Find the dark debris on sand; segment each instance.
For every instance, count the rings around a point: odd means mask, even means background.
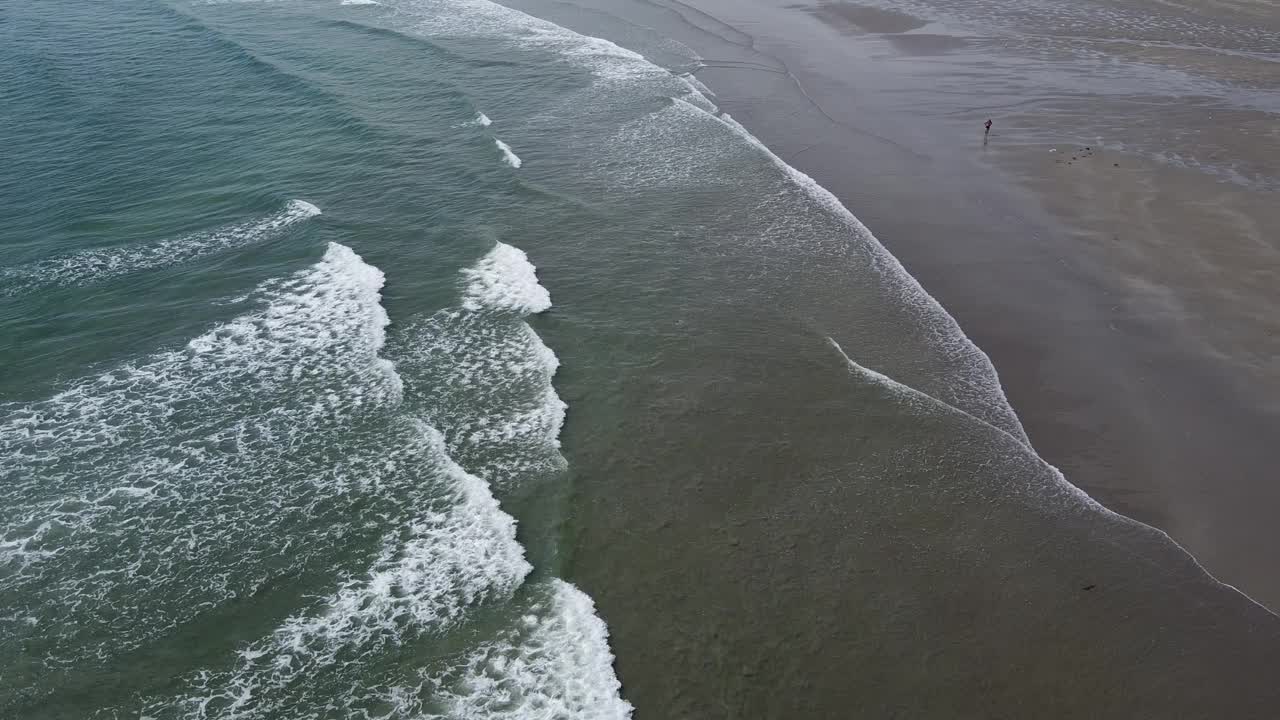
[[[1066,160],[1061,157],[1055,160],[1056,165],[1064,163],[1070,165],[1085,158],[1092,157],[1097,153],[1091,146],[1078,147],[1073,150],[1073,154],[1069,160]],[[1113,167],[1119,167],[1119,163],[1113,163]],[[1058,152],[1058,148],[1054,148],[1051,152]]]

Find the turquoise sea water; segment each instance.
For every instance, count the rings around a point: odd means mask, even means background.
[[[558,204],[551,194],[522,186],[495,144],[498,128],[479,125],[479,105],[499,119],[521,107],[512,94],[536,76],[482,36],[453,48],[432,44],[386,10],[333,6],[170,6],[148,3],[10,7],[4,61],[9,160],[4,207],[4,449],[3,695],[6,716],[143,715],[161,717],[452,715],[589,704],[609,716],[624,715],[601,623],[584,594],[556,578],[555,535],[565,464],[557,448],[564,407],[550,384],[558,361],[524,320],[551,304],[523,252],[506,243],[519,209]],[[496,504],[496,493],[518,508],[521,495],[535,495],[517,543],[513,517]],[[567,66],[546,79],[564,90],[587,85],[587,73]],[[409,7],[402,16],[427,24],[435,9]],[[497,82],[480,82],[494,66],[509,68]]]
[[[0,187],[0,713],[6,717],[622,718],[633,713],[624,681],[658,704],[650,653],[637,652],[630,678],[626,643],[676,616],[653,598],[682,598],[652,566],[685,573],[684,557],[624,553],[597,538],[664,527],[689,504],[666,493],[672,478],[692,496],[703,493],[705,458],[768,458],[759,466],[805,489],[839,476],[836,487],[858,487],[845,538],[876,536],[861,551],[913,573],[918,586],[961,587],[965,576],[1025,572],[1027,587],[1052,588],[1038,568],[1074,563],[1076,542],[1113,560],[1098,574],[1123,578],[1134,564],[1194,580],[1196,603],[1233,602],[1162,536],[1105,513],[1036,458],[985,357],[836,198],[781,162],[725,114],[690,74],[700,59],[678,43],[667,47],[661,63],[486,1],[175,3],[14,3],[3,8],[0,71],[5,162]],[[597,586],[643,588],[604,619],[571,575],[587,555]],[[847,616],[861,619],[874,647],[882,600],[851,592]],[[892,526],[875,533],[867,518],[931,534],[903,564]],[[744,624],[734,642],[798,658]],[[796,476],[808,454],[840,472]],[[744,485],[718,495],[731,518],[735,495],[759,492]],[[694,634],[661,641],[688,655]],[[708,567],[709,594],[731,586]],[[627,642],[611,649],[608,626],[616,624]],[[774,447],[755,436],[774,421]],[[718,688],[717,669],[693,683]]]

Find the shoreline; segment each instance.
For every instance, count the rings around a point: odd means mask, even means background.
[[[779,261],[779,270],[703,309],[700,300],[717,295],[702,284],[664,288],[673,309],[700,308],[696,334],[614,380],[605,402],[598,387],[565,388],[574,413],[563,437],[576,485],[566,534],[566,576],[592,596],[609,627],[618,676],[639,717],[831,716],[852,709],[892,716],[978,718],[1038,711],[1060,717],[1127,717],[1164,712],[1251,717],[1277,700],[1267,672],[1280,653],[1277,617],[1221,580],[1165,532],[1080,500],[1079,478],[1062,479],[1026,446],[930,397],[955,376],[916,374],[910,361],[876,344],[867,326],[901,316],[840,270],[784,263],[797,250],[784,242],[749,252],[727,235],[717,270],[737,261],[753,280],[758,262]],[[1062,326],[1107,327],[1088,265],[1061,252],[1059,225],[1028,189],[1014,185],[982,161],[981,140],[960,142],[865,96],[896,92],[897,80],[860,67],[857,86],[823,71],[850,65],[831,56],[866,48],[796,32],[816,22],[810,14],[776,7],[748,21],[677,11],[661,0],[600,0],[583,12],[568,4],[522,9],[588,36],[607,38],[677,73],[702,66],[697,75],[716,95],[711,99],[779,157],[835,195],[994,361],[1012,405],[1038,444],[1002,356],[1035,371],[1051,351],[1028,342]],[[651,327],[624,321],[618,343],[648,346]],[[1032,374],[1023,389],[1067,391],[1063,377],[1044,388]],[[1067,407],[1076,398],[1049,395],[1038,408]],[[894,382],[876,382],[877,368],[889,369]],[[564,298],[566,278],[548,278]],[[680,321],[663,331],[682,338]],[[858,358],[854,368],[833,344]]]
[[[1230,227],[1220,218],[1242,204],[1253,218],[1280,217],[1257,196],[1187,170],[1164,167],[1149,160],[1106,153],[1095,166],[1055,164],[1046,169],[1044,147],[1017,147],[992,158],[993,163],[1032,189],[1065,226],[1062,241],[1073,246],[1081,263],[1103,263],[1122,268],[1121,281],[1106,289],[1106,326],[1091,328],[1083,341],[1112,349],[1111,355],[1130,359],[1132,385],[1101,378],[1105,367],[1075,376],[1109,387],[1088,411],[1106,418],[1110,446],[1133,449],[1100,462],[1074,449],[1101,429],[1089,426],[1089,414],[1068,408],[1042,413],[1031,432],[1039,450],[1070,477],[1087,480],[1084,489],[1115,510],[1166,531],[1215,577],[1272,610],[1280,606],[1280,581],[1269,571],[1279,562],[1268,510],[1280,502],[1280,489],[1265,480],[1278,458],[1269,438],[1280,436],[1280,414],[1267,388],[1276,387],[1275,366],[1263,359],[1279,339],[1263,287],[1250,287],[1249,270],[1221,246],[1222,237],[1212,229]],[[1037,383],[1037,378],[1016,378],[1014,395]],[[1221,283],[1202,284],[1196,274],[1220,275]],[[1130,177],[1109,177],[1116,160]],[[1260,314],[1235,311],[1232,305],[1262,309]],[[1251,271],[1262,276],[1274,274],[1263,264]],[[1070,371],[1058,366],[1057,373],[1071,378]],[[1076,208],[1076,222],[1065,222]]]
[[[884,77],[861,86],[873,69],[858,70],[848,83],[835,82],[820,57],[794,72],[821,42],[795,46],[773,22],[770,34],[751,40],[751,49],[778,56],[794,81],[796,100],[813,108],[807,121],[785,108],[786,83],[716,62],[698,73],[717,95],[715,101],[786,161],[838,196],[942,305],[996,365],[1005,393],[1039,453],[1072,483],[1113,511],[1165,531],[1215,578],[1269,609],[1280,607],[1280,581],[1270,570],[1280,562],[1280,547],[1265,510],[1280,502],[1280,489],[1266,485],[1267,468],[1280,463],[1267,438],[1280,436],[1280,400],[1249,389],[1276,383],[1278,324],[1266,317],[1269,288],[1280,286],[1280,273],[1245,267],[1227,252],[1217,251],[1216,284],[1206,281],[1214,231],[1228,222],[1259,248],[1253,259],[1272,256],[1260,229],[1280,225],[1280,216],[1259,193],[1189,168],[1165,166],[1137,155],[1061,141],[1055,146],[1018,137],[1020,118],[1002,119],[982,146],[978,114],[970,138],[911,142],[947,127],[906,122],[895,139],[876,128],[897,128],[870,103],[849,103],[849,97],[886,94]],[[855,19],[887,33],[920,26],[901,13],[858,12]],[[1257,317],[1240,319],[1236,282],[1242,269],[1254,273],[1245,286]],[[928,188],[945,192],[903,217],[900,204],[927,197]],[[1163,202],[1164,218],[1141,217],[1149,202]],[[848,167],[869,167],[870,177]],[[794,14],[822,15],[805,8]]]
[[[1155,501],[1196,497],[1177,475],[1132,474],[1125,461],[1155,457],[1190,477],[1176,455],[1267,444],[1268,348],[1224,377],[1183,373],[1234,356],[1273,321],[1263,312],[1214,323],[1172,307],[1235,307],[1237,297],[1197,293],[1190,279],[1253,270],[1234,290],[1266,309],[1271,266],[1222,249],[1215,236],[1168,251],[1167,229],[1237,227],[1244,239],[1261,210],[1204,184],[1165,193],[1179,176],[1156,168],[1066,164],[1008,117],[988,144],[973,135],[967,88],[936,79],[973,46],[915,15],[835,0],[805,7],[766,0],[677,0],[502,0],[549,6],[524,13],[484,0],[382,0],[380,8],[301,4],[22,12],[14,58],[35,60],[18,84],[34,101],[14,133],[34,173],[13,206],[37,232],[30,278],[58,281],[7,303],[9,324],[34,338],[11,349],[35,384],[14,377],[0,441],[10,452],[4,593],[15,611],[0,620],[10,661],[0,705],[27,716],[212,712],[480,716],[656,720],[815,717],[1007,718],[1264,717],[1280,704],[1280,617],[1220,580],[1165,532],[1104,507],[1037,454],[1015,387],[1083,468],[1133,476],[1133,503],[1185,524],[1218,513],[1257,527],[1228,491],[1184,514]],[[300,196],[324,206],[328,220],[281,226],[279,204]],[[1220,410],[1192,418],[1215,431],[1184,440],[1163,434],[1202,402]],[[1252,437],[1231,430],[1243,406],[1259,411]],[[1128,295],[1098,294],[1126,278]],[[1124,224],[1124,254],[1109,237]]]

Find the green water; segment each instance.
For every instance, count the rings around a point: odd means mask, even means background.
[[[0,311],[0,715],[19,717],[593,718],[640,717],[784,716],[790,707],[829,717],[839,707],[888,708],[929,676],[928,708],[938,716],[967,691],[973,656],[1009,652],[1038,678],[1096,662],[1082,639],[1157,586],[1185,588],[1114,638],[1115,657],[1145,646],[1151,624],[1194,626],[1147,649],[1173,678],[1195,670],[1174,660],[1193,647],[1214,654],[1248,617],[1267,629],[1238,652],[1266,656],[1273,618],[1210,579],[1163,536],[1099,509],[1035,456],[984,355],[833,197],[777,160],[681,75],[699,66],[694,52],[670,43],[656,65],[634,53],[481,0],[376,3],[15,3],[4,8]],[[1067,602],[1087,580],[1122,588],[1095,606]],[[1065,664],[1044,661],[1043,647],[1067,648]]]

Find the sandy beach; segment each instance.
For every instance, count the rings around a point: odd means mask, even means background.
[[[846,2],[779,5],[706,1],[664,4],[670,24],[656,27],[696,49],[706,66],[697,73],[717,94],[717,102],[783,157],[836,193],[944,306],[995,363],[1007,393],[1041,455],[1104,505],[1170,532],[1217,576],[1271,607],[1280,607],[1280,537],[1270,517],[1280,498],[1274,479],[1280,453],[1272,440],[1280,429],[1280,246],[1272,170],[1280,158],[1280,142],[1273,130],[1280,70],[1274,29],[1258,19],[1255,5],[1206,5],[1175,11],[1166,29],[1139,4],[1109,4],[1079,23],[1051,14],[1041,24],[992,16],[994,7],[915,3],[915,12]],[[1179,48],[1186,14],[1218,28],[1220,47]],[[1110,51],[1106,64],[1078,53],[1072,42]],[[996,127],[984,144],[982,121],[990,116]],[[991,24],[981,36],[960,23]]]
[[[1275,523],[1278,413],[1273,179],[1265,173],[1278,148],[1268,128],[1275,35],[1219,30],[1222,52],[1183,51],[1186,16],[1243,27],[1249,16],[1230,8],[1175,9],[1166,25],[1139,6],[1099,5],[1091,26],[1062,13],[1001,18],[1001,4],[878,7],[848,3],[618,1],[573,5],[523,2],[519,6],[581,32],[606,37],[671,67],[693,69],[723,110],[850,207],[990,357],[1036,451],[1077,487],[1118,513],[1165,531],[1213,575],[1272,608],[1280,605]],[[1052,498],[1021,500],[1017,490],[1038,473],[1005,458],[972,464],[963,445],[933,450],[927,469],[908,447],[917,433],[903,426],[900,446],[865,443],[884,429],[878,401],[850,387],[847,398],[825,392],[836,372],[819,348],[781,364],[795,338],[759,335],[744,358],[742,338],[700,337],[701,383],[647,387],[633,412],[655,418],[615,432],[630,439],[609,455],[578,457],[576,551],[569,574],[595,597],[610,628],[620,678],[640,717],[830,717],[852,709],[886,717],[1271,717],[1280,700],[1270,692],[1274,614],[1211,581],[1162,534],[1113,516],[1058,516]],[[606,421],[583,412],[567,427],[566,446],[584,445]],[[705,457],[706,426],[750,449],[735,457]],[[845,296],[823,289],[830,302],[806,323],[815,328],[840,327]],[[891,457],[903,463],[892,479],[864,476],[860,457]],[[952,548],[993,537],[1009,547],[971,555]],[[1100,586],[1114,589],[1101,606],[1076,601]],[[951,557],[945,571],[923,558]],[[1241,120],[1226,129],[1214,117]],[[982,122],[995,124],[984,144]]]
[[[1016,147],[991,154],[993,161],[1031,188],[1068,229],[1059,236],[1093,277],[1110,279],[1097,289],[1110,304],[1108,325],[1065,328],[1078,346],[1102,352],[1094,366],[1073,365],[1052,352],[1040,366],[1019,374],[1013,362],[1003,374],[1016,403],[1043,411],[1023,412],[1040,451],[1108,507],[1168,531],[1218,576],[1274,608],[1280,605],[1280,578],[1272,571],[1280,561],[1271,513],[1280,503],[1280,490],[1273,481],[1277,458],[1273,439],[1279,436],[1280,318],[1276,311],[1276,288],[1280,287],[1280,253],[1274,244],[1280,217],[1270,192],[1253,192],[1194,171],[1113,152],[1089,152],[1066,144],[1059,147]],[[1094,391],[1074,394],[1075,405],[1037,403],[1037,387],[1054,387],[1063,382]]]
[[[0,519],[0,717],[69,717],[678,720],[834,718],[1256,719],[1280,717],[1280,634],[1277,523],[1280,399],[1277,220],[1280,19],[1260,2],[1165,0],[424,0],[80,3],[7,4],[0,79],[9,174],[0,183]]]

